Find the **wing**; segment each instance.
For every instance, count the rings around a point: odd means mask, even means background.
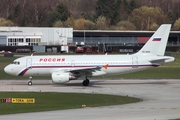
[[[107,63],[106,65],[100,66],[90,66],[86,67],[84,66],[80,67],[76,68],[78,67],[73,67],[69,69],[61,69],[60,71],[58,70],[60,72],[66,73],[67,72],[71,73],[72,75],[77,77],[77,78],[83,75],[88,76],[96,76],[108,74],[106,72],[102,71],[103,67],[105,69],[107,69],[108,65]]]
[[[75,68],[77,67],[73,67],[69,69],[58,69],[51,71],[51,75],[53,83],[65,83],[71,81],[69,80],[74,80],[80,77],[83,77],[84,81],[87,78],[86,77],[91,76],[96,76],[108,74],[101,69],[104,67],[106,70],[108,66],[109,65],[104,65],[104,66],[88,66],[90,67],[84,66],[83,68],[83,65],[81,69],[81,67]],[[86,86],[90,83],[88,82],[87,81],[90,81],[88,80],[87,79],[86,82],[82,82],[84,83],[82,84]],[[84,78],[85,77],[85,79]]]
[[[106,65],[102,66],[95,66],[85,67],[79,68],[73,67],[75,68],[72,67],[71,69],[67,69],[64,71],[71,72],[76,72],[89,73],[97,71],[99,71],[103,68],[107,69],[108,65],[107,63]]]

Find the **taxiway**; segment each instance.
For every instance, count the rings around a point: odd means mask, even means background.
[[[125,120],[165,120],[177,118],[180,118],[180,79],[166,79],[156,80],[152,79],[144,80],[134,80],[92,80],[89,87],[85,87],[81,85],[82,81],[76,80],[78,81],[72,81],[66,84],[62,85],[58,85],[54,84],[49,80],[33,80],[33,86],[28,86],[26,80],[0,80],[0,91],[24,91],[47,92],[58,92],[91,93],[97,93],[108,94],[129,96],[136,97],[143,99],[142,102],[124,105],[111,106],[101,107],[87,107],[79,109],[63,110],[52,111],[46,112],[39,112],[18,114],[0,115],[0,120],[25,120],[23,119],[30,120],[34,119],[37,120],[57,120],[61,119],[72,120],[110,120],[108,119],[115,120],[120,120],[118,119]]]

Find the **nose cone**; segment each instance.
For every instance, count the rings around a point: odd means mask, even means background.
[[[7,65],[4,69],[4,72],[7,73],[8,73],[9,70]]]
[[[15,75],[15,73],[14,69],[11,65],[7,65],[4,69],[4,70],[7,74],[14,75]]]

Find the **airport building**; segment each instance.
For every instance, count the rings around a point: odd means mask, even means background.
[[[43,45],[67,45],[67,43],[72,43],[73,41],[73,29],[71,28],[54,28],[28,27],[0,27],[0,45],[3,46],[21,46],[26,45],[30,46]]]
[[[147,41],[154,32],[155,31],[118,31],[98,30],[73,30],[73,28],[55,28],[27,27],[0,27],[0,45],[11,46],[16,46],[27,45],[31,46],[38,45],[65,45],[74,43],[79,44],[85,44],[90,45],[94,44],[103,43],[111,45],[130,46],[134,46],[146,43]],[[170,36],[168,42],[169,45],[179,45],[180,37],[180,31],[171,31]]]
[[[73,33],[73,41],[78,43],[83,42],[87,44],[91,44],[104,43],[109,45],[130,46],[144,45],[153,34],[156,31],[116,31],[98,30],[74,30]],[[169,46],[175,46],[180,45],[180,31],[171,31],[169,36],[168,43]]]
[[[105,43],[107,51],[122,52],[134,52],[136,51],[145,44],[155,31],[122,31],[100,30],[73,30],[73,28],[59,28],[39,27],[0,27],[0,46],[30,46],[34,51],[34,48],[39,46],[44,48],[40,51],[53,51],[53,50],[58,52],[62,51],[64,51],[59,49],[63,49],[67,51],[75,52],[77,46],[82,46],[84,45],[94,47],[94,51],[102,51],[103,47],[105,47],[101,45]],[[169,46],[173,47],[173,51],[177,51],[177,49],[180,50],[179,48],[180,44],[180,31],[171,31],[169,37],[168,43],[167,46]],[[0,50],[3,50],[7,48],[3,47]],[[79,51],[83,51],[82,48],[79,48]],[[55,46],[58,48],[52,47],[48,47],[51,46]],[[61,48],[57,47],[61,46]],[[35,51],[37,50],[36,48]]]

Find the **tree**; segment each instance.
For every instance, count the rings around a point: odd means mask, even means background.
[[[113,25],[115,25],[119,19],[120,12],[119,11],[121,0],[98,0],[97,3],[96,10],[96,14],[95,18],[97,19],[99,16],[103,16],[110,20],[110,24]]]
[[[176,20],[174,24],[173,29],[179,31],[180,29],[180,18]]]
[[[0,18],[0,26],[13,26],[15,24],[13,22],[9,20],[5,20],[4,18]]]
[[[136,30],[136,28],[134,24],[128,21],[121,21],[116,24],[118,25],[116,25],[118,30]]]
[[[175,18],[174,12],[170,9],[169,8],[167,15],[170,22],[173,22]]]
[[[168,21],[167,17],[161,9],[162,8],[156,7],[152,7],[142,6],[142,7],[134,9],[132,13],[129,18],[129,21],[133,23],[136,27],[137,29],[142,30],[150,30],[150,27],[154,24],[155,24],[159,25],[167,22]]]
[[[57,12],[51,11],[49,14],[48,20],[47,21],[47,25],[48,27],[52,27],[55,22],[59,20],[60,20]]]
[[[20,6],[20,4],[17,4],[14,8],[14,10],[12,14],[9,14],[11,15],[7,18],[10,20],[15,22],[16,24],[18,21],[18,17],[20,14],[20,9],[21,11]]]
[[[87,13],[82,13],[81,16],[87,20],[89,20],[93,21],[93,18]]]
[[[120,17],[120,21],[125,21],[129,18],[128,17],[137,6],[137,2],[136,4],[135,0],[131,0],[129,3],[125,0],[122,0],[122,2],[120,6],[120,13],[121,13],[119,17]]]
[[[159,25],[155,23],[151,24],[151,25],[149,29],[150,30],[154,31],[158,29],[159,27]]]
[[[106,24],[107,22],[107,20],[105,16],[99,16],[96,21],[96,23],[97,29],[102,30],[103,30],[107,29],[108,25]]]
[[[56,7],[56,11],[51,11],[49,15],[48,22],[48,26],[51,27],[52,27],[55,22],[59,20],[62,21],[62,22],[67,20],[68,18],[69,16],[70,18],[70,13],[66,7],[62,4],[60,4]]]
[[[151,29],[155,24],[159,26],[160,24],[173,22],[180,17],[180,0],[1,0],[0,9],[0,17],[11,20],[16,26],[24,26],[28,27],[29,26],[38,27],[42,26],[43,27],[48,27],[46,26],[52,27],[56,21],[62,21],[65,27],[70,24],[66,22],[71,15],[74,20],[79,18],[82,15],[84,19],[92,21],[95,23],[99,16],[104,16],[106,19],[106,29],[112,28],[114,26],[120,21],[128,21],[133,22],[137,29]],[[152,16],[147,16],[142,18],[142,15],[135,16],[140,19],[141,20],[131,20],[135,17],[132,12],[136,9],[140,9],[144,5],[146,5],[155,9],[157,5],[161,9],[162,13],[159,17],[153,20]],[[148,11],[140,11],[145,13]],[[143,18],[146,22],[142,22]],[[139,23],[141,27],[137,26]],[[150,14],[152,12],[149,10]],[[151,11],[158,12],[153,10]],[[133,17],[132,19],[129,17]],[[149,19],[149,23],[148,20],[145,19]],[[153,26],[153,22],[154,20],[154,24]],[[153,13],[156,14],[158,13]]]
[[[128,10],[129,8],[128,12],[131,13],[137,6],[135,0],[131,0],[128,5]]]
[[[85,20],[84,26],[86,30],[90,30],[95,29],[95,24],[91,21],[89,20]]]
[[[85,19],[81,17],[82,18],[80,18],[76,20],[75,21],[75,29],[82,30],[86,29],[85,28],[85,24],[84,26],[85,22]]]
[[[53,27],[63,27],[63,25],[62,21],[58,20],[60,21],[56,21],[53,25]]]
[[[66,21],[68,18],[69,16],[70,18],[70,12],[69,12],[67,7],[62,4],[59,4],[57,7],[57,12],[60,20],[62,21]]]
[[[64,23],[64,27],[70,27],[74,28],[75,26],[75,21],[73,17],[71,15]]]
[[[90,29],[95,29],[95,25],[92,21],[88,20],[86,20],[82,17],[78,18],[80,19],[75,20],[75,29],[81,30]]]

